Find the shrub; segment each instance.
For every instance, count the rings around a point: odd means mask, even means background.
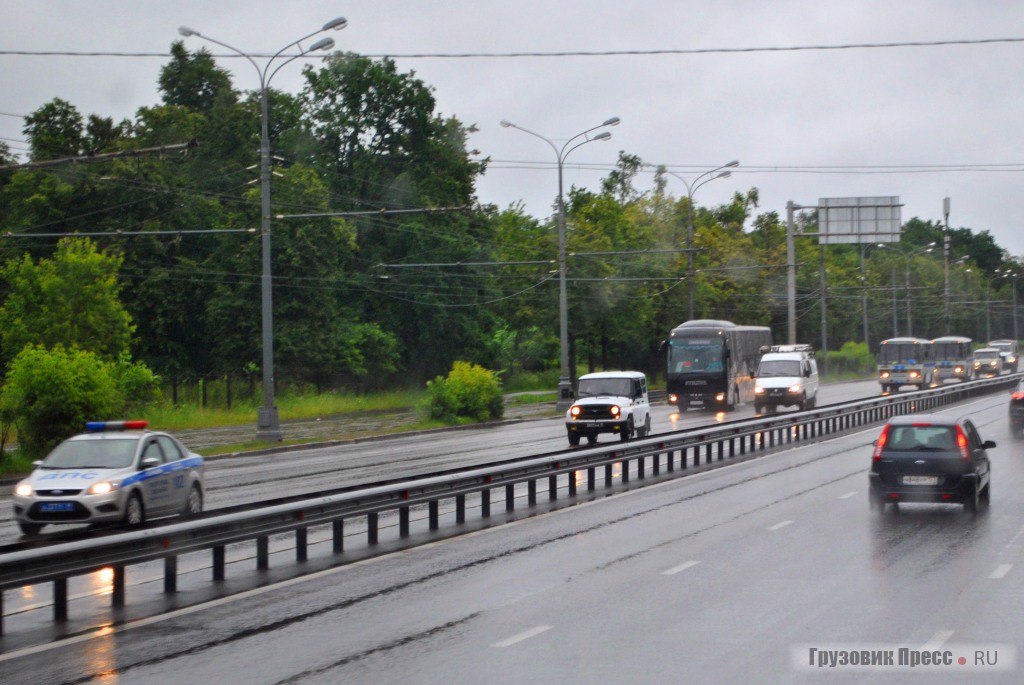
[[[453,422],[465,418],[477,421],[499,418],[503,415],[504,403],[498,374],[482,367],[457,360],[446,378],[439,376],[427,383],[428,397],[426,403],[426,408],[431,418],[448,422]]]
[[[865,344],[847,341],[838,351],[828,351],[826,362],[829,375],[840,375],[844,374],[861,376],[872,374],[875,370],[875,359]]]
[[[59,345],[49,350],[41,346],[26,346],[12,361],[0,398],[0,416],[4,422],[17,427],[20,450],[31,456],[41,457],[65,438],[82,431],[87,420],[112,418],[124,409],[124,396],[114,372],[113,365],[90,352],[64,348]]]

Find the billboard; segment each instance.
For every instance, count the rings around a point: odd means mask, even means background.
[[[899,241],[901,232],[901,205],[897,196],[821,198],[818,204],[819,241],[824,244],[888,243]]]

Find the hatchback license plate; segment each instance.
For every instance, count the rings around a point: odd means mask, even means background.
[[[905,485],[938,485],[938,476],[904,476],[901,482]]]
[[[47,512],[66,512],[74,510],[74,504],[70,502],[45,502],[40,504],[40,511]]]

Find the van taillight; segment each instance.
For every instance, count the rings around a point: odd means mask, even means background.
[[[963,432],[961,427],[957,424],[956,428],[957,434],[957,443],[960,453],[961,458],[966,460],[970,458],[968,447],[968,441],[966,436]]]
[[[887,434],[889,427],[888,423],[883,429],[882,433],[876,441],[875,446],[875,450],[873,456],[873,460],[880,460],[881,453],[887,440]]]

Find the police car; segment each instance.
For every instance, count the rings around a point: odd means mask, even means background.
[[[98,523],[109,522],[137,525],[148,519],[174,515],[193,515],[202,512],[205,487],[203,458],[190,450],[169,434],[147,430],[147,421],[87,422],[85,433],[69,438],[56,447],[44,460],[34,463],[35,469],[30,476],[17,484],[14,491],[14,517],[24,535],[34,535],[46,524],[63,523]]]

